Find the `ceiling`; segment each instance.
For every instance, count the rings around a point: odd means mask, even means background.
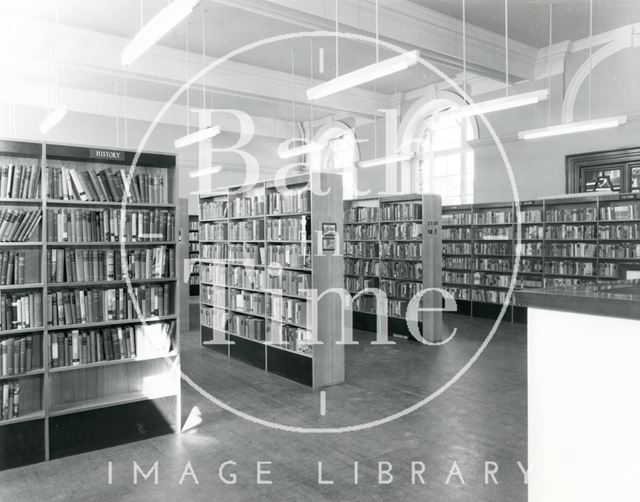
[[[540,48],[548,46],[549,34],[549,0],[508,0],[509,24],[509,38]],[[553,8],[553,42],[569,40],[573,41],[589,37],[589,0],[552,0]],[[636,22],[640,22],[640,0],[593,0],[593,35]],[[504,0],[465,0],[466,19],[469,23],[501,35],[505,32]],[[409,0],[415,3],[449,16],[462,20],[462,0]]]

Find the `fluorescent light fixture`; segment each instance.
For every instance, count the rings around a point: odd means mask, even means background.
[[[399,55],[386,60],[375,63],[346,74],[340,76],[307,90],[307,98],[310,100],[315,100],[386,76],[406,69],[416,64],[419,58],[419,50],[414,50]]]
[[[476,103],[472,103],[468,105],[443,111],[436,114],[435,118],[461,118],[479,115],[534,104],[548,99],[549,95],[548,89],[541,90],[514,95],[499,98]]]
[[[287,159],[303,155],[310,153],[319,151],[323,149],[323,144],[312,141],[307,142],[299,146],[291,148],[288,148],[288,146],[291,142],[300,141],[298,140],[286,140],[278,145],[277,152],[278,156],[282,159]]]
[[[131,64],[180,23],[185,18],[191,13],[200,0],[174,0],[159,12],[138,32],[121,53],[121,61],[124,66]]]
[[[180,148],[212,138],[220,134],[221,131],[219,126],[216,125],[211,127],[205,128],[177,139],[174,143],[175,148]]]
[[[527,140],[547,137],[568,134],[591,131],[596,130],[615,127],[619,126],[627,122],[627,115],[616,116],[598,119],[576,122],[566,123],[548,127],[518,132],[519,139]]]
[[[414,156],[411,154],[404,154],[402,155],[389,156],[380,158],[376,158],[359,162],[358,165],[361,168],[366,168],[398,162],[402,162],[411,160]]]
[[[61,105],[49,112],[49,113],[42,122],[40,126],[40,133],[45,134],[61,121],[66,115],[68,111],[67,107],[65,105]]]
[[[189,172],[189,177],[194,178],[201,177],[218,173],[222,170],[222,166],[218,165],[217,166],[213,166],[192,171]]]

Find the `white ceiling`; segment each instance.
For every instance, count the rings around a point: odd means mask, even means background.
[[[508,0],[509,24],[509,37],[537,48],[547,47],[549,37],[549,0]],[[551,0],[553,7],[553,35],[554,42],[569,40],[573,41],[589,37],[589,0]],[[593,0],[593,33],[597,34],[640,21],[640,0]],[[465,0],[467,22],[501,35],[505,33],[504,18],[504,0]],[[409,0],[415,3],[449,16],[462,20],[462,0]]]

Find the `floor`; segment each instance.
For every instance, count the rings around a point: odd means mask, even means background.
[[[391,499],[434,502],[467,501],[526,501],[526,487],[522,470],[526,468],[526,326],[505,322],[468,371],[434,400],[403,417],[361,431],[325,434],[290,432],[259,425],[220,408],[183,382],[183,407],[187,430],[179,435],[171,435],[0,473],[0,502],[84,500],[251,501],[258,499],[272,501],[383,501]],[[493,321],[448,314],[445,321],[449,330],[458,329],[455,338],[441,348],[400,340],[393,346],[370,345],[374,335],[358,331],[355,338],[360,344],[347,349],[347,383],[326,389],[326,415],[320,414],[320,393],[269,374],[200,347],[196,331],[183,334],[182,371],[212,396],[242,412],[266,421],[298,427],[335,428],[367,423],[401,412],[442,388],[474,355],[493,327]],[[158,484],[139,475],[137,485],[133,482],[134,460],[145,473],[158,461]],[[258,484],[258,470],[266,471],[260,478],[273,484]],[[322,462],[322,485],[318,473],[318,462]],[[485,478],[485,468],[496,473]]]

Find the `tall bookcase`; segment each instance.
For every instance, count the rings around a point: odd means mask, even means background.
[[[0,387],[10,381],[15,404],[15,382],[20,383],[17,416],[0,421],[0,469],[91,450],[178,430],[180,417],[179,330],[175,313],[177,288],[175,205],[177,193],[174,156],[144,153],[140,157],[133,178],[126,177],[136,152],[46,144],[28,144],[5,141],[0,143],[0,163],[40,166],[40,190],[27,199],[2,199],[3,208],[34,208],[40,217],[28,243],[0,242],[1,251],[16,249],[24,254],[24,274],[19,283],[0,286],[1,303],[11,307],[11,315],[3,307],[2,320],[21,328],[0,330],[0,343],[8,341],[31,336],[31,369],[16,376],[16,367],[23,369],[22,361],[0,378]],[[25,310],[14,295],[38,294]],[[123,207],[121,194],[128,193],[129,201]]]
[[[481,204],[443,207],[443,284],[457,299],[459,313],[482,317],[495,318],[500,311],[510,284],[515,262],[517,220],[521,222],[521,259],[516,284],[516,288],[533,288],[597,283],[620,279],[625,266],[640,266],[640,194],[621,194],[603,193],[576,197],[563,197],[523,201],[518,209],[511,203]],[[520,322],[526,321],[526,309],[515,305],[509,305],[505,319]]]
[[[410,336],[406,320],[406,311],[410,298],[423,289],[441,287],[442,273],[441,198],[436,195],[406,194],[408,195],[355,199],[344,202],[345,217],[344,222],[345,288],[356,298],[353,302],[353,318],[355,327],[376,331],[377,325],[375,296],[366,292],[359,294],[367,288],[377,288],[388,296],[388,331],[390,335]],[[433,342],[442,341],[442,311],[419,312],[418,325],[426,339]],[[441,308],[443,298],[437,293],[429,292],[424,297],[420,307]]]
[[[284,182],[268,181],[251,186],[236,186],[200,196],[200,206],[201,340],[204,345],[235,359],[243,361],[259,368],[315,388],[341,383],[344,379],[344,346],[335,343],[341,338],[341,299],[332,293],[314,304],[307,290],[314,289],[319,296],[328,289],[341,287],[344,273],[342,257],[336,251],[338,233],[342,226],[342,184],[339,175],[323,173],[289,177]],[[328,191],[328,195],[317,195],[321,191]],[[212,344],[212,340],[228,342]],[[322,344],[309,344],[315,340]]]
[[[189,279],[189,292],[190,296],[199,296],[199,235],[198,237],[199,229],[199,222],[198,215],[189,215],[189,237],[188,241],[189,245],[189,258],[191,265],[191,269]]]

